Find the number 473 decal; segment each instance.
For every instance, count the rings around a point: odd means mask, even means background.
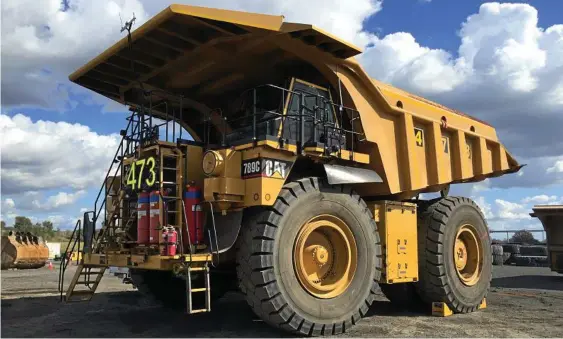
[[[155,184],[156,178],[155,166],[156,164],[154,157],[150,157],[145,159],[140,159],[132,163],[127,177],[126,185],[131,187],[133,189],[140,189],[143,179],[146,175],[147,168],[149,172],[149,177],[144,180],[147,186],[151,186]],[[136,174],[138,166],[140,169],[138,175]]]

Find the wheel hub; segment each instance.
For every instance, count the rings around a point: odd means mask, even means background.
[[[461,227],[457,233],[453,253],[457,274],[462,283],[468,286],[473,286],[479,281],[481,274],[483,262],[483,248],[478,238],[476,229],[472,225],[466,224]]]
[[[458,239],[456,239],[455,256],[455,260],[457,269],[459,270],[463,270],[467,264],[467,250],[464,242]]]
[[[355,274],[357,263],[357,253],[356,244],[351,231],[344,221],[332,215],[321,215],[311,219],[303,225],[298,235],[294,248],[294,268],[299,281],[304,289],[309,293],[319,298],[333,298],[344,292],[351,282]]]

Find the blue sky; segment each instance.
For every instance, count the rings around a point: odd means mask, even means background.
[[[553,134],[554,124],[563,123],[563,68],[558,64],[563,58],[563,26],[563,1],[539,0],[507,6],[480,1],[420,0],[349,0],[343,9],[339,0],[313,1],[304,5],[298,0],[276,1],[195,0],[182,3],[286,15],[286,20],[315,24],[361,46],[366,50],[360,61],[371,76],[485,119],[496,127],[501,139],[520,161],[530,164],[518,175],[494,179],[478,185],[456,185],[452,193],[474,197],[490,215],[490,226],[497,229],[519,227],[538,228],[541,224],[526,216],[534,202],[563,203],[563,142]],[[138,26],[169,3],[161,1],[133,0],[101,1],[70,0],[62,7],[60,1],[47,0],[38,5],[33,1],[2,1],[2,113],[7,120],[2,128],[15,136],[23,133],[32,140],[35,136],[55,146],[49,148],[38,142],[34,147],[34,152],[49,159],[32,164],[14,149],[26,147],[24,141],[4,138],[3,147],[10,145],[15,151],[2,150],[2,218],[9,222],[17,214],[29,215],[38,220],[50,218],[63,228],[68,229],[83,208],[91,208],[101,181],[97,179],[107,168],[115,134],[125,125],[126,109],[66,80],[70,73],[120,38],[118,15],[135,12]],[[46,175],[56,170],[72,178],[57,187],[58,177]],[[73,128],[85,128],[86,139],[71,132]],[[39,120],[57,123],[45,128],[37,124]],[[20,184],[22,175],[29,181],[32,177],[37,182]],[[63,123],[68,123],[65,134],[58,134]],[[94,145],[96,151],[90,154],[86,145]],[[86,35],[66,34],[79,29]],[[23,11],[30,13],[28,17],[13,15]],[[56,163],[72,168],[66,173]],[[56,149],[63,150],[62,155],[53,155]],[[537,116],[529,123],[530,111]],[[55,19],[62,13],[65,20]],[[473,17],[463,30],[469,16]]]

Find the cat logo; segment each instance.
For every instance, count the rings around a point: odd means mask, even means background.
[[[241,174],[241,178],[246,179],[257,177],[262,177],[282,179],[286,178],[293,164],[293,162],[275,159],[263,158],[256,158],[252,159],[242,161]]]
[[[269,160],[265,160],[265,168],[264,173],[266,177],[271,177],[276,178],[283,179],[286,177],[286,173],[287,163],[282,161],[275,160],[271,160],[267,159]]]

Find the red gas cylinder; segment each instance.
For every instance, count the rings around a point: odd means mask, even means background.
[[[150,226],[149,219],[149,192],[142,192],[138,195],[137,212],[137,244],[149,244],[149,230]]]
[[[203,226],[204,218],[202,209],[200,204],[202,201],[202,194],[201,189],[192,182],[186,188],[184,195],[185,212],[188,225],[189,235],[191,244],[199,244],[203,242],[204,237]]]
[[[150,208],[149,241],[150,244],[159,244],[159,230],[162,226],[160,220],[160,205],[159,198],[160,196],[159,191],[154,191],[150,193],[149,201],[150,203]]]
[[[161,254],[165,256],[172,256],[176,255],[177,250],[178,234],[175,228],[173,227],[166,227],[163,231],[163,240],[164,246],[162,247]]]

